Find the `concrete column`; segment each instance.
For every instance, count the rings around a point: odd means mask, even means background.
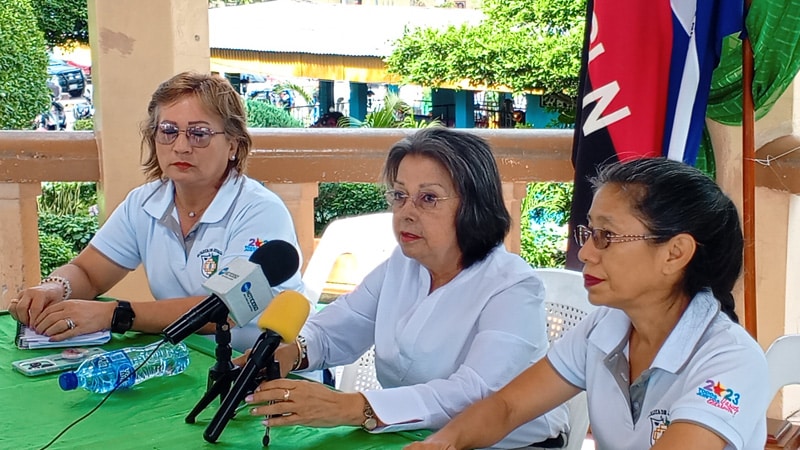
[[[267,183],[267,187],[281,197],[289,210],[295,227],[302,254],[302,264],[301,271],[304,272],[314,250],[314,200],[318,194],[318,183]]]
[[[159,84],[175,74],[187,70],[209,72],[210,54],[208,36],[208,2],[204,0],[88,0],[89,32],[93,66],[93,100],[95,105],[94,128],[100,154],[101,218],[107,217],[131,189],[144,182],[141,167],[139,123],[146,118],[146,108],[152,93]],[[148,289],[143,289],[145,277],[140,268],[108,294],[136,300],[152,298]]]
[[[475,128],[474,105],[474,91],[468,90],[460,90],[454,92],[455,108],[455,128]]]
[[[455,116],[454,112],[455,102],[454,92],[452,89],[439,88],[431,90],[431,98],[432,108],[431,113],[434,118],[440,119],[445,126],[452,126],[454,122]]]
[[[525,95],[526,101],[526,106],[525,119],[526,123],[536,128],[545,128],[550,121],[559,118],[557,113],[550,112],[541,106],[541,95],[527,94]]]
[[[3,254],[2,261],[0,265],[0,309],[6,309],[10,300],[16,297],[17,293],[26,287],[37,285],[40,280],[39,248],[25,248],[24,243],[38,242],[38,216],[36,198],[41,192],[41,183],[0,183],[0,242],[0,248]],[[22,271],[16,264],[22,260]]]
[[[350,117],[354,118],[360,121],[364,120],[367,114],[367,83],[350,82],[350,95],[349,104],[350,108],[349,112]]]
[[[505,244],[508,251],[519,254],[521,247],[521,222],[520,218],[521,212],[521,204],[527,193],[527,182],[502,182],[502,191],[505,205],[511,216],[511,228],[505,240]]]

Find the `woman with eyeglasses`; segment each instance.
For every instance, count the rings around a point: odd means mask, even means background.
[[[298,424],[320,427],[351,425],[375,432],[439,428],[468,405],[491,394],[544,355],[548,347],[543,285],[525,261],[504,249],[503,240],[512,222],[503,201],[499,174],[490,146],[482,139],[466,132],[437,127],[423,129],[399,141],[389,150],[382,177],[388,188],[387,199],[393,215],[393,230],[399,245],[387,260],[372,271],[354,291],[339,298],[305,323],[297,342],[280,347],[276,353],[283,375],[292,370],[320,369],[352,363],[374,345],[376,375],[383,389],[356,393],[336,392],[316,383],[283,379],[265,382],[247,400],[252,415],[265,417],[264,424],[271,427]],[[534,444],[548,448],[562,448],[567,419],[566,408],[562,406],[529,423],[521,424],[498,447],[515,448]]]
[[[148,116],[141,126],[144,174],[149,181],[131,192],[113,212],[88,245],[73,261],[57,269],[39,285],[23,290],[9,308],[17,320],[57,340],[105,329],[120,332],[131,330],[159,333],[209,294],[202,285],[210,276],[236,258],[247,258],[264,242],[279,239],[297,246],[296,234],[289,212],[280,198],[257,181],[243,175],[251,144],[246,122],[246,113],[241,98],[224,78],[205,74],[186,72],[172,77],[157,88],[148,105]],[[90,300],[106,292],[140,264],[144,267],[152,295],[158,302],[102,302]],[[232,328],[232,346],[241,351],[252,345],[261,332],[254,323],[243,328]],[[299,290],[302,286],[299,271],[278,288]],[[201,331],[214,332],[213,323]]]
[[[594,181],[595,192],[587,223],[575,231],[590,303],[601,306],[553,345],[545,358],[524,372],[496,394],[472,406],[445,427],[409,450],[474,448],[491,445],[516,426],[542,414],[585,389],[587,393],[592,434],[599,449],[763,449],[766,438],[766,410],[769,403],[769,376],[764,354],[757,342],[738,324],[731,292],[742,268],[743,239],[736,207],[711,179],[689,165],[664,159],[645,159],[606,166]]]

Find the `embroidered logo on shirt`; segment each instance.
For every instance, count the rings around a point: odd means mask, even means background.
[[[259,238],[250,238],[248,242],[249,243],[245,245],[244,250],[245,251],[249,252],[253,252],[265,243],[265,241],[264,241]]]
[[[740,393],[737,392],[730,388],[727,388],[719,381],[708,379],[703,386],[699,387],[696,395],[706,399],[706,403],[713,406],[728,412],[734,417],[739,411]]]
[[[222,252],[217,249],[204,249],[197,254],[197,256],[201,261],[201,272],[204,277],[208,278],[216,272],[218,268],[219,260]]]
[[[654,445],[659,438],[664,434],[670,424],[669,414],[667,410],[661,409],[653,409],[649,415],[649,420],[651,424],[650,446]]]

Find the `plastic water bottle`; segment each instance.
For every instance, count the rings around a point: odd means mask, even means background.
[[[93,357],[85,361],[73,372],[64,372],[59,378],[59,385],[64,390],[73,390],[79,387],[95,393],[106,393],[114,389],[118,382],[127,376],[118,389],[126,389],[154,377],[175,375],[184,371],[189,363],[188,349],[184,343],[174,345],[164,342],[140,369],[139,365],[159,346],[158,342],[144,347],[131,347],[104,353]]]

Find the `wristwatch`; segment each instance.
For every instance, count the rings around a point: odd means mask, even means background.
[[[117,300],[118,304],[113,313],[111,324],[111,331],[115,333],[124,333],[132,328],[134,317],[135,319],[135,314],[131,306],[130,302],[123,300]]]
[[[373,410],[366,397],[364,397],[365,403],[363,412],[365,417],[365,419],[360,426],[367,431],[373,431],[377,428],[378,422],[376,418]]]

